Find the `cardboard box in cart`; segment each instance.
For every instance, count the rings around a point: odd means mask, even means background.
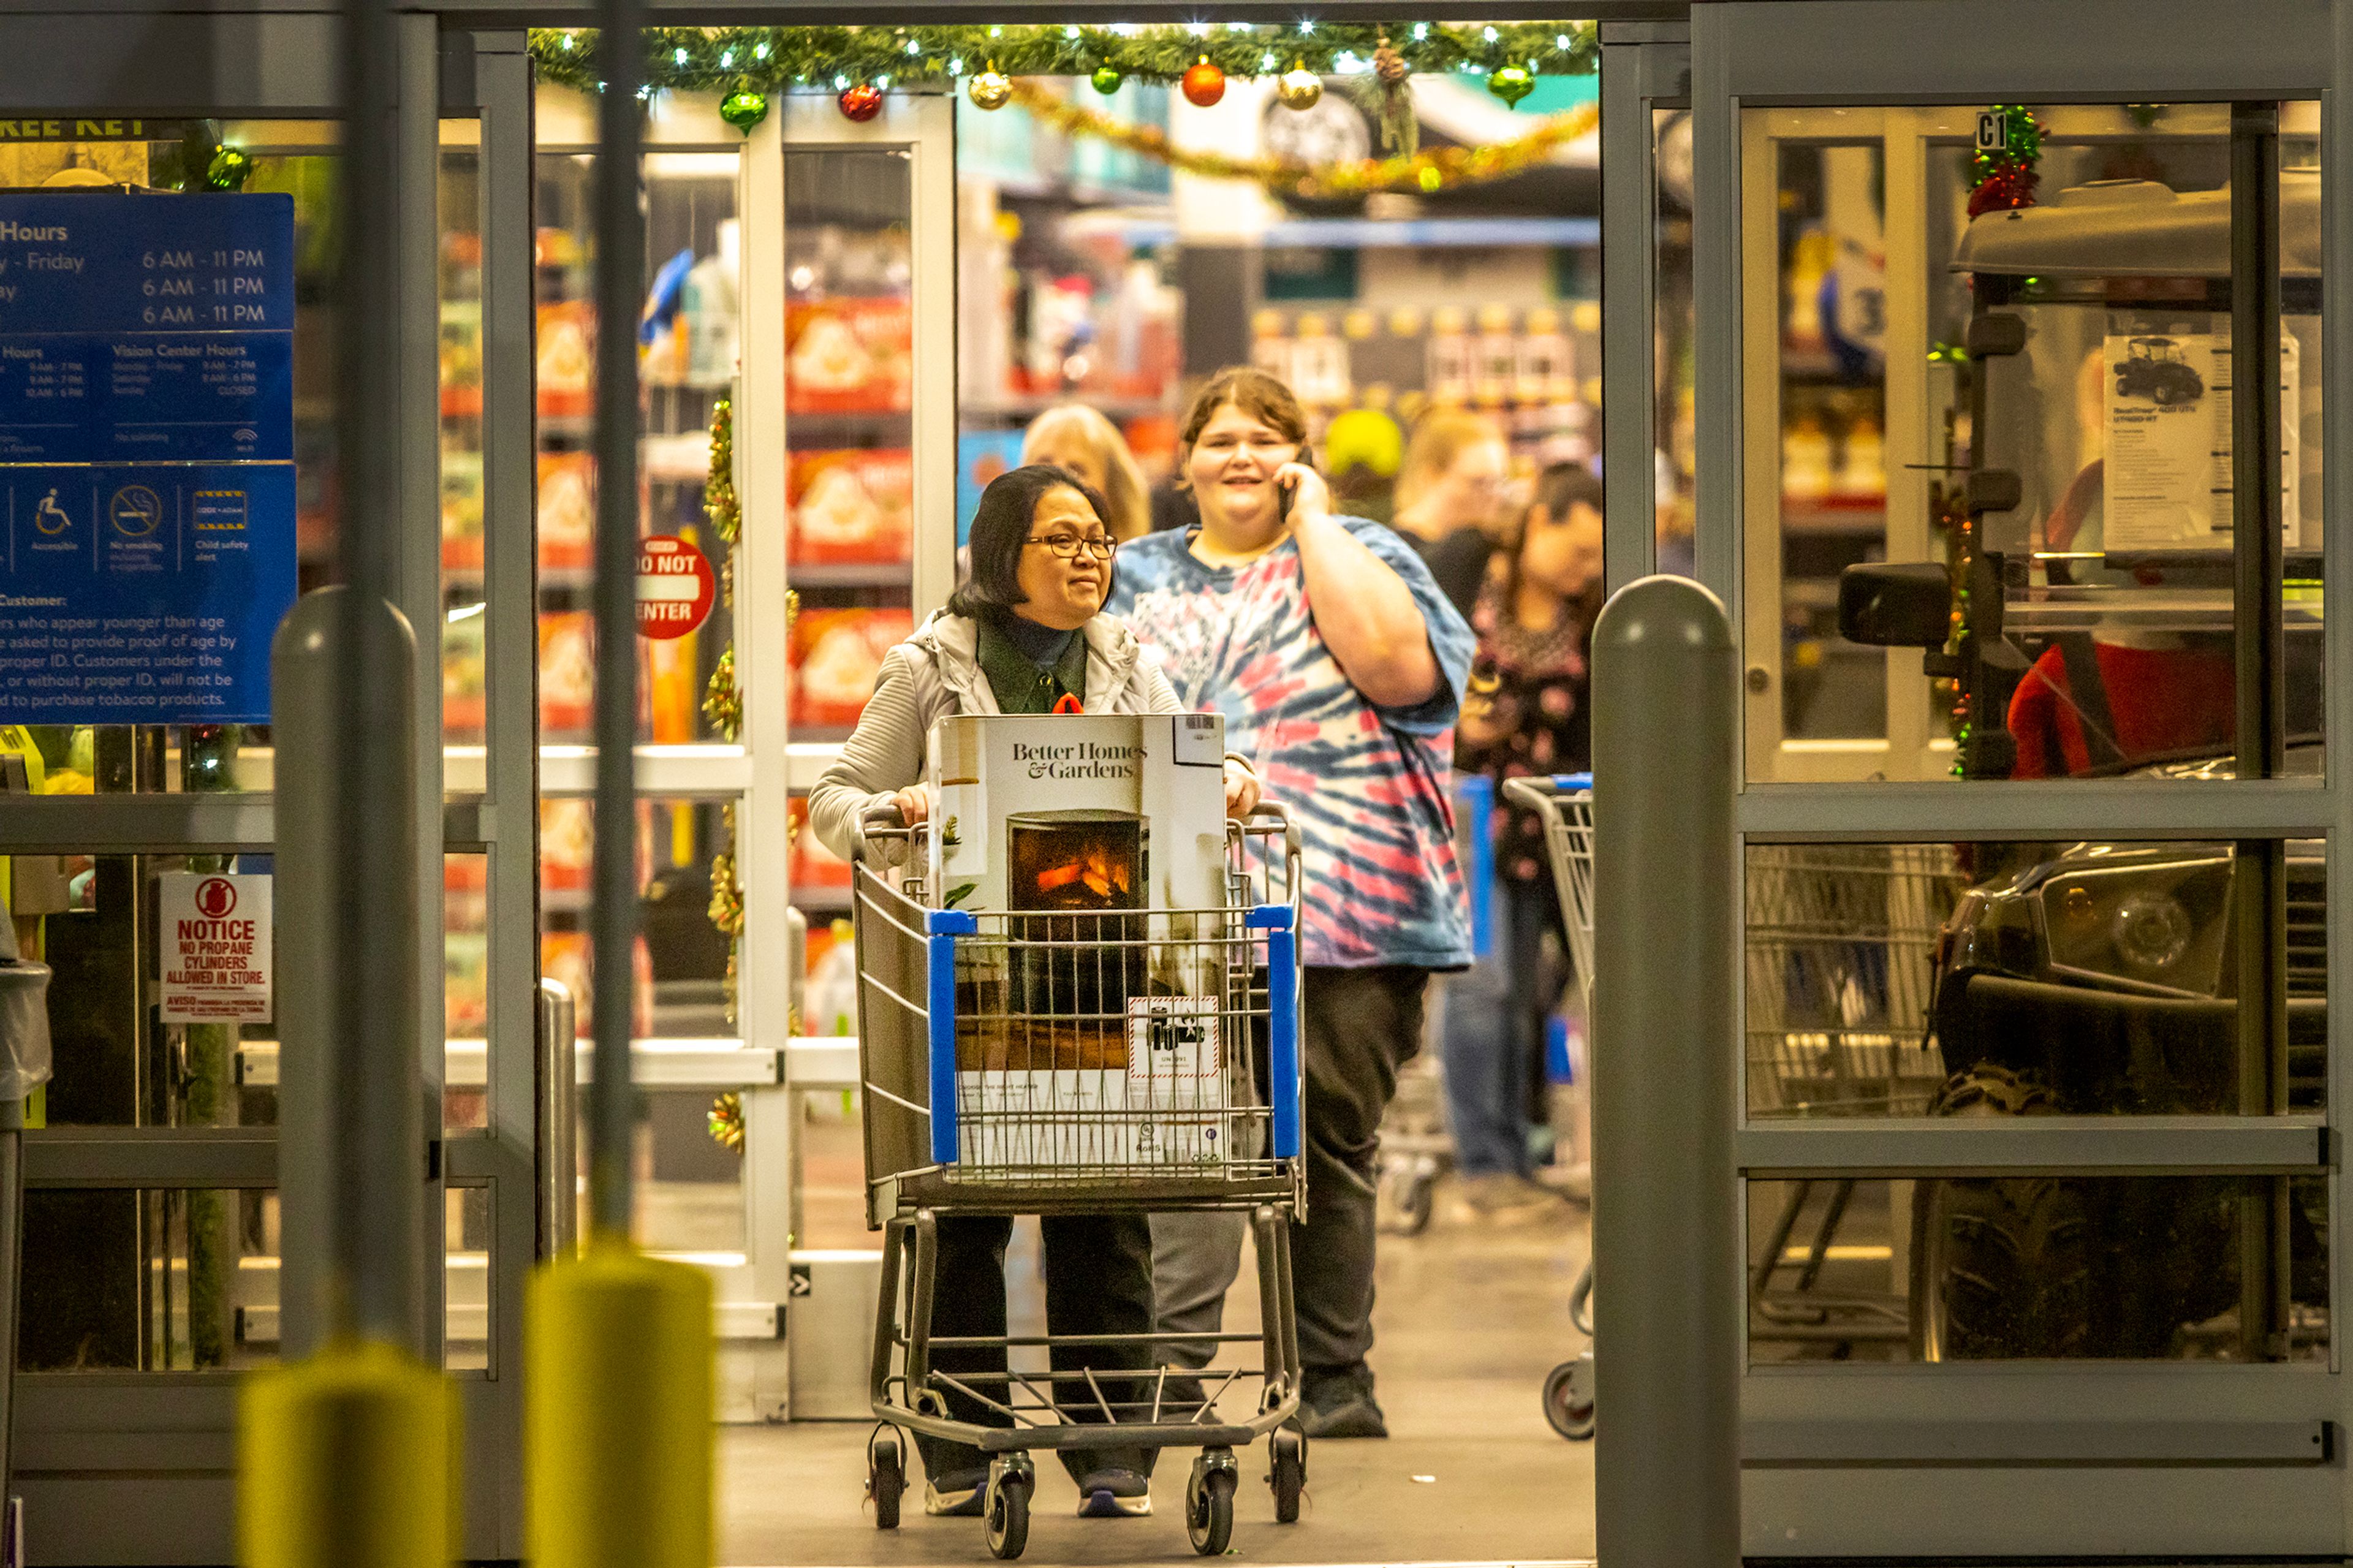
[[[1239,916],[1229,919],[1220,715],[951,716],[934,727],[929,772],[937,804],[925,874],[935,902],[1001,918],[1007,942],[976,945],[959,975],[958,1075],[962,1152],[965,1163],[1049,1176],[1078,1167],[1195,1169],[1228,1159],[1234,1101],[1222,1037],[1231,943],[1242,938]]]

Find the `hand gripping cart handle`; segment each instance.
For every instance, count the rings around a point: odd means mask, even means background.
[[[1196,1447],[1186,1521],[1198,1552],[1222,1553],[1230,1536],[1236,1449],[1268,1436],[1278,1519],[1295,1520],[1306,1455],[1295,1423],[1301,1367],[1292,1298],[1290,1226],[1305,1210],[1300,1032],[1299,834],[1281,807],[1264,803],[1246,820],[1227,823],[1224,900],[1208,908],[1021,910],[932,907],[921,877],[925,835],[890,805],[867,813],[852,860],[869,1225],[886,1232],[870,1386],[879,1427],[869,1454],[877,1525],[893,1527],[906,1472],[898,1430],[967,1444],[990,1456],[985,1510],[990,1548],[1001,1559],[1020,1554],[1034,1479],[1030,1450]],[[1261,1332],[1218,1334],[1219,1363],[1196,1375],[1153,1364],[1163,1342],[1199,1339],[1174,1333],[934,1337],[931,1330],[941,1218],[965,1215],[1134,1215],[1182,1209],[1236,1209],[1251,1215],[1261,1301]],[[911,875],[886,876],[872,860],[903,844]]]

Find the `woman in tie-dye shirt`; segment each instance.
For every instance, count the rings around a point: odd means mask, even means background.
[[[1295,1296],[1304,1378],[1302,1417],[1311,1436],[1385,1436],[1366,1358],[1371,1343],[1376,1135],[1400,1064],[1419,1047],[1429,974],[1470,963],[1469,919],[1449,792],[1451,733],[1473,651],[1473,636],[1409,545],[1381,524],[1334,514],[1325,484],[1307,463],[1305,417],[1288,387],[1260,371],[1234,368],[1213,378],[1194,400],[1180,437],[1180,476],[1199,504],[1199,527],[1153,534],[1123,548],[1112,603],[1160,659],[1183,704],[1225,714],[1229,746],[1253,762],[1268,795],[1289,805],[1303,840],[1303,950],[1309,1221],[1293,1234]],[[1198,1215],[1155,1217],[1155,1281],[1163,1331],[1212,1333],[1240,1257],[1240,1215]],[[1176,1359],[1198,1366],[1213,1346],[1183,1346]]]

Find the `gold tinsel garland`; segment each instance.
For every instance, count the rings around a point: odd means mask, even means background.
[[[1011,100],[1064,135],[1095,137],[1199,177],[1254,180],[1278,195],[1311,199],[1355,196],[1383,191],[1430,192],[1506,177],[1540,163],[1560,146],[1590,132],[1599,121],[1599,104],[1586,104],[1546,119],[1527,135],[1507,142],[1477,147],[1452,147],[1418,151],[1414,154],[1316,166],[1282,158],[1241,158],[1177,148],[1160,127],[1128,122],[1061,99],[1033,81],[1017,77],[1011,80]]]

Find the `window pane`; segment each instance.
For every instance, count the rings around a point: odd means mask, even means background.
[[[37,1188],[24,1194],[24,1247],[18,1366],[23,1371],[184,1371],[250,1367],[275,1360],[278,1342],[279,1204],[274,1190],[83,1190]]]
[[[1751,1182],[1747,1189],[1751,1364],[2063,1359],[2326,1362],[2329,1347],[2327,1184],[2320,1178],[2188,1176],[2084,1178],[2023,1173],[2006,1176]],[[2250,1239],[2268,1234],[2254,1248],[2288,1284],[2284,1332],[2242,1333],[2242,1269]]]
[[[1749,774],[1790,779],[2225,774],[2236,743],[2234,559],[2252,544],[2237,536],[2232,479],[2232,122],[2229,104],[1750,110],[1744,117],[1745,407]],[[2271,678],[2284,692],[2291,742],[2319,740],[2320,320],[2317,106],[2281,106],[2281,408],[2284,650]]]
[[[645,799],[638,806],[639,930],[632,963],[636,1002],[631,1033],[638,1038],[726,1038],[738,1034],[730,940],[713,921],[712,877],[721,858],[733,855],[733,808],[716,802]],[[541,972],[569,987],[577,1008],[577,1030],[585,1041],[593,1032],[588,915],[593,878],[594,805],[584,798],[543,800],[541,810]]]
[[[2250,1105],[2311,1112],[2325,1103],[2327,994],[2324,844],[2313,839],[2281,846],[2285,892],[2278,927],[2261,938],[2278,957],[2283,1005],[2264,1032],[2243,1000],[2237,882],[2251,870],[2232,844],[1751,845],[1746,852],[1746,1064],[1748,1114],[1759,1118],[2016,1114],[2228,1114]]]

